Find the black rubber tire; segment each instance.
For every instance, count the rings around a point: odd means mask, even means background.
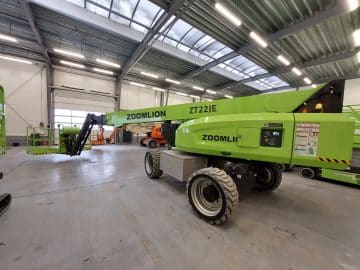
[[[144,140],[147,138],[141,138],[140,141],[140,146],[141,146],[145,147],[146,145],[144,142]]]
[[[278,164],[260,164],[258,167],[257,175],[256,177],[257,189],[263,191],[273,191],[278,188],[281,183],[282,177],[282,172],[277,165]],[[269,175],[270,179],[264,183],[263,179],[258,179],[260,171],[258,170],[265,170]]]
[[[157,147],[157,143],[156,140],[150,140],[147,142],[147,146],[149,149],[153,149]]]
[[[278,163],[275,165],[277,165],[281,172],[282,172],[286,171],[286,167],[287,168],[285,164],[283,163]]]
[[[214,225],[219,225],[228,221],[234,208],[238,205],[239,196],[237,188],[235,183],[231,177],[224,171],[217,168],[211,168],[206,168],[195,171],[188,180],[186,190],[188,196],[189,202],[193,209],[197,214],[200,218]],[[192,196],[192,190],[194,187],[194,182],[199,178],[210,179],[214,185],[216,185],[220,191],[222,198],[222,202],[221,209],[219,213],[213,216],[209,216],[205,214],[195,206],[194,199]]]
[[[160,168],[160,155],[161,155],[160,151],[149,151],[145,153],[144,164],[145,171],[148,177],[152,179],[157,179],[161,176],[163,172]]]
[[[312,168],[308,168],[309,167],[305,168],[302,168],[300,172],[303,177],[310,179],[315,179],[316,177],[316,171]]]
[[[4,194],[0,194],[0,216],[6,212],[9,207],[11,203],[12,198],[11,194],[6,193]]]

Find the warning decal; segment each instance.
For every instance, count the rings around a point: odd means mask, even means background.
[[[317,155],[318,141],[319,137],[320,125],[319,123],[305,122],[301,122],[296,124],[295,137],[294,154],[303,156],[316,157]]]

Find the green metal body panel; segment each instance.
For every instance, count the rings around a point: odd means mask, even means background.
[[[63,127],[62,131],[61,129],[61,134],[66,135],[76,135],[80,132],[80,128],[76,127]]]
[[[26,149],[27,154],[35,155],[39,155],[58,154],[66,154],[66,150],[65,152],[64,149],[60,149],[60,147],[58,146],[40,147],[38,146],[28,146]],[[84,150],[91,150],[91,148],[90,146],[86,146],[85,145]]]
[[[336,180],[337,181],[349,183],[353,184],[360,185],[360,174],[353,173],[351,172],[343,171],[328,169],[325,168],[321,170],[321,177],[328,179]]]
[[[6,139],[5,120],[5,95],[3,87],[0,84],[0,156],[5,154],[6,152]]]
[[[321,177],[337,181],[354,184],[356,185],[360,185],[360,174],[354,173],[354,172],[334,170],[334,169],[321,168]],[[353,136],[353,148],[360,148],[360,105],[347,105],[343,107],[343,113],[355,122],[355,128]],[[348,136],[344,133],[339,134],[339,138],[344,142],[349,139],[345,137]]]
[[[323,158],[350,161],[352,157],[353,136],[355,125],[354,121],[344,114],[333,114],[329,113],[323,114],[306,114],[300,113],[295,115],[295,123],[303,122],[302,123],[320,123],[320,131],[318,140],[317,157],[321,157]],[[310,166],[326,168],[341,169],[346,169],[349,164],[331,163],[319,161],[315,162],[312,158],[297,155],[293,155],[292,160],[292,164],[296,165],[301,164],[305,166]],[[296,132],[294,132],[294,142],[295,140]]]
[[[200,118],[188,121],[179,126],[176,133],[176,148],[183,151],[208,155],[219,156],[224,156],[232,158],[237,158],[249,160],[257,160],[273,162],[290,163],[292,147],[294,124],[293,114],[283,113],[250,113],[248,114],[235,114],[220,116],[215,116]],[[283,127],[282,147],[265,147],[260,145],[261,129],[271,123],[281,123]]]
[[[118,127],[128,124],[135,123],[156,122],[176,120],[182,121],[199,118],[199,117],[220,115],[249,113],[272,112],[292,112],[301,104],[317,92],[322,86],[318,86],[317,88],[309,90],[295,91],[289,92],[268,94],[252,96],[242,97],[231,99],[224,99],[207,102],[203,102],[157,107],[135,110],[123,111],[108,113],[106,115],[106,124]]]
[[[322,161],[317,158],[322,157],[339,160],[351,160],[352,146],[352,136],[354,128],[354,122],[345,115],[341,114],[304,114],[300,113],[296,114],[288,113],[248,113],[206,117],[196,119],[185,122],[177,129],[176,136],[176,148],[183,151],[200,154],[233,158],[281,163],[337,169],[345,169],[348,165],[340,163]],[[262,131],[271,130],[282,133],[280,145],[274,147],[262,145]],[[311,152],[306,152],[308,137],[301,137],[303,133],[309,134],[316,133],[316,141]],[[296,147],[300,144],[296,137],[305,138],[304,152]],[[315,131],[313,127],[305,128],[307,133],[300,130],[298,124],[308,126],[314,125],[319,130]]]

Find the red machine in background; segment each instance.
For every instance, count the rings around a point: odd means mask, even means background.
[[[96,141],[95,139],[91,139],[90,141],[90,145],[104,145],[105,143],[104,132],[104,128],[100,128],[98,132],[96,134]]]
[[[151,132],[147,132],[147,137],[143,138],[140,140],[140,144],[141,146],[145,146],[149,148],[155,148],[160,145],[164,145],[168,143],[167,142],[165,138],[163,136],[161,132],[161,124],[157,124],[152,128]]]
[[[119,128],[114,128],[114,129],[108,138],[106,138],[106,139],[107,144],[116,143],[114,142],[113,141],[115,137],[115,136],[119,130]]]

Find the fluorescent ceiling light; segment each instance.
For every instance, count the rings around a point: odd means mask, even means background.
[[[166,90],[161,88],[156,87],[152,87],[153,90],[162,92],[166,92]]]
[[[146,72],[141,71],[140,73],[145,76],[157,79],[160,77],[158,75]]]
[[[218,93],[215,91],[207,89],[206,92],[207,93],[212,95],[216,95]]]
[[[192,86],[193,89],[201,91],[204,91],[204,88],[197,86],[193,85],[195,86]]]
[[[188,94],[180,92],[175,92],[175,94],[183,96],[188,96]]]
[[[0,39],[3,40],[11,42],[13,42],[17,43],[18,41],[17,39],[11,36],[6,35],[2,34],[0,34]]]
[[[312,88],[316,88],[318,86],[316,84],[312,84],[311,86]]]
[[[291,69],[292,72],[298,76],[301,76],[302,74],[302,72],[297,68],[295,67]]]
[[[73,67],[82,68],[82,69],[86,67],[85,66],[81,64],[76,63],[63,60],[60,60],[60,63],[65,65]]]
[[[112,62],[102,59],[97,58],[96,61],[97,62],[104,65],[110,66],[116,68],[120,68],[120,65],[116,63]]]
[[[190,95],[190,97],[195,98],[201,98],[198,96],[194,95]]]
[[[179,85],[181,83],[178,81],[166,78],[165,81],[175,84]]]
[[[281,55],[280,54],[277,58],[279,61],[280,62],[286,66],[290,65],[290,61],[288,59]]]
[[[360,46],[360,29],[358,29],[354,31],[352,35],[353,35],[354,43],[355,47],[356,47]]]
[[[6,60],[17,62],[27,64],[32,64],[32,62],[27,60],[22,59],[9,56],[0,56],[1,59]]]
[[[130,82],[130,84],[135,86],[142,87],[147,87],[145,85],[140,83],[134,82]]]
[[[265,48],[268,45],[267,42],[256,33],[252,31],[251,33],[250,31],[250,37],[254,40],[261,46]]]
[[[303,79],[305,83],[310,84],[313,82],[308,78],[306,77]]]
[[[360,4],[359,1],[360,0],[347,0],[347,4],[349,11],[352,11],[358,8]]]
[[[230,98],[233,98],[233,96],[229,95],[224,95],[224,97],[232,99]]]
[[[77,58],[83,59],[85,58],[84,55],[66,50],[55,48],[54,51],[60,54],[70,56]]]
[[[220,3],[219,2],[215,4],[215,8],[227,19],[235,25],[239,27],[241,24],[241,20],[228,9]]]
[[[93,68],[94,71],[97,72],[110,75],[111,75],[115,74],[111,71],[98,68]]]

